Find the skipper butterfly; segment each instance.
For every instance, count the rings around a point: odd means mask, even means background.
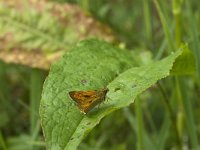
[[[82,112],[85,114],[88,112],[98,104],[105,100],[106,95],[108,91],[108,89],[106,88],[104,88],[100,90],[81,91],[71,91],[69,92],[69,96],[76,102],[78,107],[81,111]]]

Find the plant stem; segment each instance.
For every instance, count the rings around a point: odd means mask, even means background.
[[[168,111],[167,112],[169,113],[170,119],[172,123],[174,131],[176,138],[177,149],[180,150],[182,146],[181,145],[180,137],[179,134],[176,124],[176,118],[174,114],[172,109],[168,100],[167,94],[166,93],[159,82],[158,81],[158,86],[163,97],[163,99],[162,99]]]
[[[162,25],[164,31],[168,44],[169,47],[171,51],[175,51],[175,47],[170,33],[169,26],[165,17],[162,11],[161,10],[160,6],[157,0],[153,0],[154,3],[158,12]]]
[[[138,138],[137,145],[137,150],[142,150],[144,149],[143,146],[144,148],[143,143],[143,132],[144,126],[142,114],[141,99],[137,98],[135,101],[136,115],[138,125],[137,140]]]
[[[43,72],[41,70],[37,69],[32,69],[31,72],[30,89],[30,121],[31,125],[30,130],[31,133],[35,139],[33,139],[34,141],[37,137],[36,130],[38,131],[38,127],[39,113],[39,105],[41,97],[41,94],[43,82]]]
[[[128,121],[131,126],[133,132],[137,133],[139,130],[139,123],[137,123],[136,117],[133,115],[129,109],[130,108],[124,108],[123,111],[124,109],[124,114]],[[146,149],[151,149],[155,150],[153,149],[158,149],[157,145],[153,140],[153,139],[149,137],[149,136],[143,127],[143,134],[145,146],[144,144],[143,148]]]
[[[188,30],[189,29],[191,35],[190,36],[192,37],[190,37],[192,40],[193,51],[195,54],[196,59],[197,63],[197,68],[198,78],[200,75],[200,46],[199,42],[200,44],[199,35],[199,28],[197,24],[194,16],[195,16],[192,11],[191,1],[187,0],[185,0],[186,6],[186,13],[188,20],[189,26]]]
[[[172,0],[172,11],[174,16],[175,22],[175,32],[176,44],[176,48],[178,48],[181,42],[181,36],[182,38],[181,33],[181,13],[182,1],[180,0]]]
[[[0,132],[0,148],[2,148],[2,150],[8,150],[7,145],[6,147],[5,141],[3,137],[1,130]]]
[[[145,35],[147,42],[147,44],[148,46],[151,41],[152,37],[152,32],[151,17],[149,7],[149,0],[145,0],[141,1],[143,2],[143,7],[144,19],[145,31]]]
[[[176,93],[176,97],[178,105],[177,108],[178,106],[177,111],[177,118],[176,122],[177,121],[176,123],[179,135],[180,140],[183,141],[180,139],[182,139],[184,132],[183,134],[184,130],[184,118],[185,118],[183,110],[184,110],[183,106],[183,102],[182,95],[181,93],[179,80],[177,76],[175,76]]]
[[[193,91],[193,89],[189,88],[190,89],[188,92],[188,87],[186,83],[188,81],[184,80],[183,80],[182,84],[184,84],[183,89],[182,87],[183,98],[183,102],[185,118],[187,118],[187,121],[186,122],[188,134],[190,139],[192,148],[196,150],[199,150],[198,139],[197,133],[198,134],[196,131],[196,127],[195,124],[193,111],[192,104],[194,99],[191,98],[193,97],[190,97],[188,93],[192,93]]]
[[[179,78],[178,76],[175,76],[176,95],[177,103],[177,118],[176,123],[179,135],[179,138],[182,143],[183,140],[184,132],[185,120],[184,122],[185,117],[184,110],[182,94],[181,92]],[[180,0],[173,0],[172,3],[172,11],[174,16],[175,22],[175,36],[176,42],[175,40],[176,49],[178,49],[180,45],[181,41],[181,22],[180,24],[181,18],[181,13],[182,1]]]

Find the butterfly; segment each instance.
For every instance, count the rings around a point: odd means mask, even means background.
[[[71,91],[69,92],[69,96],[75,101],[78,107],[81,111],[82,112],[85,114],[88,112],[98,104],[105,100],[107,92],[108,92],[108,89],[106,88],[102,88],[104,89],[98,90],[81,91]]]

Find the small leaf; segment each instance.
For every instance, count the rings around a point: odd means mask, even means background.
[[[134,102],[134,98],[159,80],[169,75],[171,69],[176,58],[183,52],[179,50],[161,61],[154,62],[142,67],[133,67],[135,64],[129,51],[122,50],[118,49],[107,43],[95,40],[87,40],[79,43],[71,52],[66,54],[62,59],[52,66],[51,70],[47,79],[45,82],[41,101],[40,114],[44,133],[48,149],[64,150],[74,150],[85,136],[90,132],[95,125],[99,123],[101,119],[110,113],[120,108],[125,107]],[[106,96],[105,102],[101,104],[99,108],[94,108],[88,114],[83,115],[70,98],[68,94],[69,91],[80,90],[97,90],[102,88],[107,86],[109,90]]]
[[[170,73],[173,75],[193,75],[196,71],[196,64],[195,59],[193,54],[190,50],[187,44],[183,44],[185,45],[182,45],[180,49],[184,50],[183,51],[181,55],[177,58]]]

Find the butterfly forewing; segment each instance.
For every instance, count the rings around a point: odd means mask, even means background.
[[[93,99],[98,96],[98,93],[95,91],[72,91],[70,92],[69,93],[70,97],[76,102],[79,103],[83,103],[83,104]]]

